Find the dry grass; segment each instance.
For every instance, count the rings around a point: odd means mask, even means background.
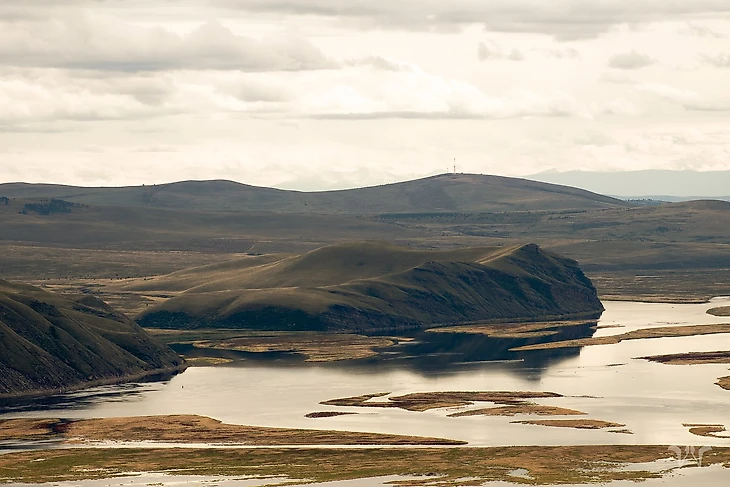
[[[192,415],[171,415],[169,416],[153,416],[110,418],[81,420],[61,424],[58,419],[34,420],[18,420],[8,431],[9,438],[28,438],[32,436],[49,436],[74,442],[97,441],[156,441],[176,443],[205,443],[262,446],[293,445],[459,445],[465,442],[436,438],[369,433],[263,427],[225,424],[207,417]]]
[[[724,435],[718,435],[717,433],[725,432],[726,428],[722,425],[718,424],[692,424],[684,423],[683,426],[688,427],[690,433],[698,436],[718,438],[730,438],[730,436]]]
[[[395,342],[389,339],[380,337],[369,337],[351,334],[336,334],[301,332],[288,333],[283,332],[257,336],[239,337],[221,340],[198,341],[193,344],[198,348],[207,348],[219,350],[229,350],[260,353],[265,352],[287,352],[301,354],[307,357],[306,362],[329,362],[334,361],[366,358],[379,354],[373,349],[392,346]]]
[[[730,333],[730,324],[709,324],[707,325],[679,326],[674,326],[640,329],[617,335],[598,337],[594,337],[536,344],[517,347],[510,350],[515,351],[522,351],[547,349],[574,348],[586,346],[616,344],[626,340],[632,340],[671,337],[682,337],[715,334]]]
[[[346,415],[354,415],[359,413],[350,412],[326,411],[320,412],[314,412],[306,414],[305,417],[310,418],[324,418],[341,416]]]
[[[551,406],[547,406],[530,403],[472,410],[459,412],[447,415],[451,417],[484,416],[504,416],[527,415],[550,416],[583,415],[587,413],[572,409]]]
[[[561,329],[586,325],[586,321],[577,320],[575,321],[564,321],[542,322],[490,324],[482,324],[464,325],[433,328],[427,330],[428,332],[437,333],[459,333],[480,334],[489,336],[493,338],[537,338],[551,336],[558,334]]]
[[[421,412],[433,409],[451,407],[469,406],[476,402],[491,402],[496,404],[522,406],[529,405],[525,400],[530,399],[563,397],[559,394],[548,392],[486,391],[488,392],[440,392],[414,393],[401,396],[390,397],[387,401],[372,401],[372,399],[386,396],[390,393],[379,393],[325,401],[321,404],[336,406],[391,408],[398,408],[410,411]]]
[[[292,478],[314,482],[338,481],[396,475],[413,477],[395,483],[401,486],[479,486],[490,481],[516,482],[534,485],[605,483],[615,480],[642,480],[661,477],[662,473],[645,471],[639,465],[673,457],[666,446],[607,446],[538,446],[526,447],[394,449],[222,449],[208,450],[186,449],[80,449],[19,452],[0,456],[0,482],[34,483],[72,481],[97,478],[110,478],[128,472],[164,472],[188,475],[280,477],[271,479],[272,485],[291,484]],[[730,449],[717,447],[706,453],[703,458],[703,465],[730,464]],[[530,479],[516,479],[508,474],[516,469],[527,469]],[[625,468],[633,464],[639,468]]]
[[[34,440],[51,438],[60,433],[64,430],[64,423],[57,419],[10,419],[6,420],[0,420],[0,441],[17,440]]]
[[[718,307],[712,308],[707,311],[707,313],[714,316],[723,317],[730,317],[730,306],[726,306],[724,307]]]
[[[638,358],[669,365],[687,365],[710,364],[721,364],[730,363],[730,351],[715,351],[711,352],[696,352],[639,357]]]
[[[623,424],[599,420],[587,419],[549,419],[547,420],[534,420],[514,421],[511,423],[556,427],[580,429],[592,429],[621,428],[627,425]]]

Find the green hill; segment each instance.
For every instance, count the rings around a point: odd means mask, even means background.
[[[143,312],[137,319],[143,326],[161,328],[194,328],[209,327],[278,330],[318,330],[372,332],[491,320],[532,320],[565,317],[582,317],[598,315],[603,309],[593,286],[574,261],[546,251],[533,244],[507,247],[473,248],[448,251],[430,251],[414,250],[377,243],[349,243],[329,246],[303,254],[278,257],[247,258],[229,263],[187,270],[130,284],[127,290],[141,292],[186,290],[176,296]]]
[[[55,198],[79,204],[120,206],[127,207],[134,206],[192,210],[237,212],[246,211],[291,213],[353,214],[460,211],[517,211],[609,208],[630,206],[627,202],[579,189],[515,178],[466,174],[436,176],[417,180],[379,186],[339,191],[313,192],[290,191],[251,186],[230,181],[188,181],[148,186],[92,188],[52,185],[18,183],[0,184],[0,196],[22,199]]]
[[[119,382],[141,378],[146,375],[177,370],[183,366],[182,360],[171,350],[153,338],[126,316],[116,312],[103,302],[91,296],[64,297],[31,286],[0,281],[0,398],[56,392],[60,389],[67,389],[90,385]]]

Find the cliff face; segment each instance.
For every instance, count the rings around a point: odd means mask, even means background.
[[[597,317],[603,310],[594,287],[575,262],[530,244],[511,247],[479,248],[450,251],[419,251],[370,243],[336,245],[256,266],[242,261],[240,271],[231,264],[222,274],[213,267],[194,269],[143,283],[145,289],[180,289],[180,282],[197,283],[180,295],[150,309],[137,318],[143,326],[169,328],[219,327],[276,330],[325,330],[339,332],[375,332],[478,321],[536,320],[575,317]]]
[[[0,280],[0,398],[39,394],[87,385],[120,382],[162,372],[171,372],[184,367],[183,360],[173,351],[153,338],[126,316],[116,312],[102,301],[90,296],[65,297],[33,287]]]

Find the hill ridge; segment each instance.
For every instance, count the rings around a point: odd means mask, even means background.
[[[32,286],[0,280],[0,399],[15,397],[40,395],[88,386],[127,381],[153,374],[176,371],[184,368],[183,361],[171,350],[150,336],[134,322],[93,296],[83,295],[71,297],[54,294]]]
[[[15,183],[0,184],[0,196],[29,199],[46,198],[64,199],[74,203],[94,205],[152,207],[174,209],[238,212],[243,211],[268,211],[284,213],[365,214],[416,212],[479,211],[535,211],[543,209],[586,209],[624,207],[632,206],[626,202],[580,189],[524,179],[490,175],[463,174],[451,175],[445,174],[406,181],[351,189],[309,192],[262,187],[226,180],[192,180],[152,185],[112,187],[83,187],[47,184]]]
[[[258,267],[246,265],[239,271],[232,269],[222,276],[214,270],[207,272],[205,267],[127,285],[129,290],[164,291],[175,288],[181,293],[165,302],[151,307],[136,317],[143,326],[166,328],[222,327],[227,328],[318,330],[371,332],[434,326],[461,322],[499,320],[530,320],[566,316],[595,316],[603,310],[594,287],[575,262],[531,244],[502,247],[484,247],[439,251],[424,251],[369,242],[332,245]],[[186,288],[176,281],[193,284]],[[198,280],[188,279],[193,274]]]

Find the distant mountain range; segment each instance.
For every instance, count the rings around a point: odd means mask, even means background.
[[[606,195],[614,195],[623,199],[650,199],[674,202],[703,199],[717,199],[730,201],[730,171],[712,171],[704,172],[684,170],[680,171],[664,170],[643,170],[641,171],[607,172],[573,171],[565,172],[550,171],[536,174],[526,177],[539,181],[576,187]]]
[[[77,204],[207,211],[339,214],[367,214],[425,212],[519,211],[610,208],[627,206],[625,202],[579,189],[516,178],[463,174],[445,174],[412,181],[350,190],[318,192],[301,192],[251,186],[230,181],[190,181],[148,186],[90,188],[58,185],[16,183],[0,184],[0,197],[34,200],[54,198]]]

